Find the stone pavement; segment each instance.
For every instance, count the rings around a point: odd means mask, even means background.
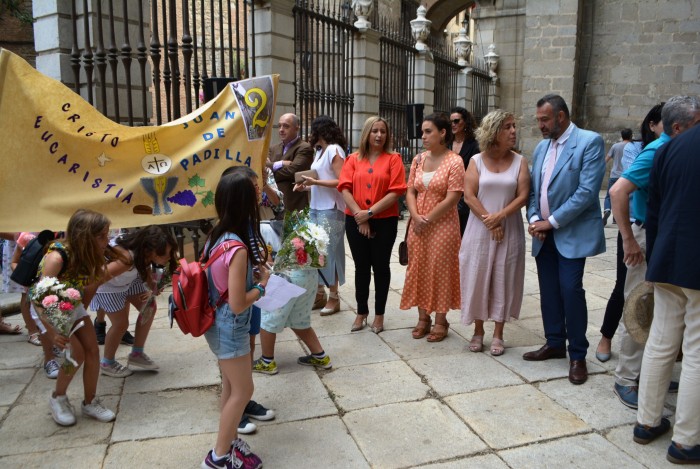
[[[268,468],[397,468],[421,466],[427,468],[652,468],[673,467],[665,458],[671,433],[647,446],[636,445],[631,439],[636,413],[620,404],[612,391],[617,353],[604,365],[593,357],[604,309],[615,279],[615,225],[606,227],[608,253],[588,260],[584,279],[589,309],[589,381],[578,387],[567,382],[568,361],[525,362],[520,355],[544,344],[534,258],[527,254],[524,302],[520,320],[505,325],[506,353],[496,359],[487,353],[470,353],[468,347],[472,329],[460,324],[458,311],[448,313],[452,328],[444,342],[432,344],[410,338],[418,312],[398,310],[405,271],[394,254],[385,332],[375,336],[368,328],[358,333],[349,333],[355,310],[352,260],[348,253],[348,283],[341,288],[342,312],[322,319],[315,311],[311,321],[334,365],[331,371],[318,371],[296,364],[296,357],[307,353],[289,330],[278,336],[276,359],[281,373],[274,376],[254,374],[256,390],[253,398],[276,411],[277,419],[259,424],[257,434],[244,436]],[[203,337],[196,339],[170,328],[163,300],[147,345],[148,354],[160,365],[160,372],[136,372],[125,380],[101,376],[97,392],[117,414],[116,422],[106,424],[78,415],[75,427],[61,428],[51,420],[47,399],[54,385],[39,368],[41,349],[27,343],[26,336],[0,336],[0,467],[112,468],[133,467],[197,467],[214,443],[218,420],[217,398],[220,380],[215,361]],[[69,390],[69,398],[78,409],[83,395],[79,376]],[[116,358],[125,363],[129,348],[121,345]],[[668,414],[673,412],[675,395],[668,396]],[[7,318],[11,323],[22,324],[20,315]],[[401,222],[399,237],[406,224]]]

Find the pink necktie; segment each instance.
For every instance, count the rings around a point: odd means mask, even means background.
[[[540,194],[540,209],[543,219],[548,219],[550,215],[547,192],[552,173],[556,162],[558,142],[554,141],[550,146],[548,161],[543,177]]]

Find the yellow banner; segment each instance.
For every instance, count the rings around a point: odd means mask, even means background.
[[[149,127],[127,127],[111,121],[66,86],[38,72],[19,57],[0,48],[0,162],[0,232],[17,231],[64,230],[71,214],[78,208],[92,209],[109,216],[113,227],[127,227],[180,222],[215,216],[214,192],[222,172],[230,166],[248,165],[260,175],[268,150],[279,75],[258,77],[229,84],[216,98],[190,114],[167,124]]]

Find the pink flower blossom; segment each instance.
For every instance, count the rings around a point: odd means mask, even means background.
[[[305,245],[303,241],[303,240],[298,237],[296,237],[292,239],[292,241],[293,247],[298,250],[300,249],[304,249]]]
[[[73,304],[68,301],[61,301],[59,305],[59,309],[64,312],[72,311],[74,309]]]
[[[79,291],[73,288],[68,288],[65,292],[66,296],[71,300],[81,300],[81,295]]]
[[[325,256],[323,255],[319,255],[319,260],[318,258],[319,265],[324,266],[325,266]]]
[[[59,301],[59,299],[57,295],[47,295],[42,301],[42,305],[46,308],[47,308]]]

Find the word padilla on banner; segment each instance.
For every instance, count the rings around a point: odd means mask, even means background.
[[[252,78],[229,84],[217,97],[193,112],[177,120],[160,126],[130,127],[114,123],[61,83],[39,73],[20,58],[0,48],[0,157],[11,170],[0,172],[0,231],[35,231],[45,228],[56,230],[62,229],[73,212],[80,207],[104,213],[114,226],[127,227],[158,223],[173,223],[213,217],[214,190],[223,171],[233,165],[247,165],[260,174],[267,156],[275,106],[278,75]],[[28,209],[19,211],[19,205]]]

